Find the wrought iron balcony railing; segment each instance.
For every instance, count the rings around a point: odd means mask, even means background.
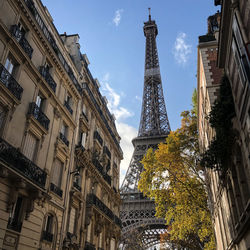
[[[1,63],[0,65],[0,80],[5,87],[19,100],[21,100],[22,95],[23,91],[23,89],[13,77]]]
[[[85,244],[84,250],[96,250],[96,249],[95,245],[91,243],[86,241]]]
[[[70,105],[66,100],[64,103],[64,105],[70,113],[71,114],[73,114],[73,111]]]
[[[52,77],[51,76],[48,70],[43,66],[41,66],[39,72],[40,70],[40,72],[42,76],[51,88],[53,91],[54,93],[56,90],[57,85],[56,83]]]
[[[48,241],[48,242],[52,242],[53,240],[53,234],[49,233],[51,232],[43,231],[42,235],[42,239]]]
[[[69,146],[69,142],[66,137],[63,133],[60,133],[59,135],[61,140],[63,141],[66,146]]]
[[[16,221],[17,220],[12,220],[12,218],[9,218],[7,226],[7,228],[18,232],[21,232],[22,226],[22,222]]]
[[[16,171],[24,177],[30,180],[30,181],[44,189],[45,187],[47,175],[46,172],[41,169],[26,157],[18,150],[7,142],[1,138],[0,139],[0,158],[7,163],[7,165]]]
[[[28,115],[32,115],[47,131],[49,129],[49,125],[50,121],[46,115],[41,111],[40,107],[35,104],[37,103],[32,102],[29,106]]]
[[[26,4],[26,5],[34,17],[38,25],[42,31],[44,35],[50,44],[52,48],[57,55],[59,60],[62,64],[64,68],[73,82],[76,88],[80,94],[82,93],[82,89],[80,85],[73,74],[72,70],[68,64],[67,63],[55,41],[55,40],[50,32],[46,26],[42,18],[38,12],[32,0],[24,0]]]
[[[100,162],[96,159],[93,159],[92,162],[99,172],[103,177],[106,182],[110,185],[111,185],[111,176],[110,176],[106,173],[104,171],[103,167]]]
[[[63,193],[63,191],[53,183],[50,183],[50,191],[54,192],[56,194],[61,197],[62,197]]]
[[[17,25],[12,25],[10,31],[11,33],[15,38],[23,49],[26,54],[27,54],[30,59],[31,59],[33,51],[33,49],[24,36],[24,35],[21,31]]]
[[[89,121],[87,116],[82,110],[82,116],[86,119],[87,123]]]
[[[110,158],[111,158],[111,153],[106,145],[105,147],[104,145],[103,152],[105,154]]]
[[[95,139],[101,144],[99,145],[103,145],[103,140],[98,131],[95,131],[94,134],[94,139]]]
[[[73,183],[73,187],[74,187],[80,191],[81,193],[81,188],[79,184],[75,181]]]
[[[93,205],[99,209],[101,211],[119,226],[121,227],[121,221],[106,205],[94,194],[88,194],[87,197],[87,205]]]

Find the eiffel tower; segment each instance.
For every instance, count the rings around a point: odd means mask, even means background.
[[[149,148],[157,149],[159,143],[164,142],[170,131],[170,127],[166,110],[163,93],[160,71],[158,55],[156,43],[156,37],[158,33],[157,25],[151,18],[150,7],[149,9],[149,20],[144,23],[144,34],[146,38],[145,61],[144,86],[141,116],[138,136],[132,140],[134,151],[131,161],[121,188],[122,205],[121,209],[122,231],[122,244],[125,249],[145,249],[158,243],[160,234],[166,228],[164,219],[155,218],[155,207],[154,202],[145,197],[138,189],[138,183],[143,167],[140,162]]]

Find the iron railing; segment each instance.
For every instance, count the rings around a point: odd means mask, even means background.
[[[43,231],[42,235],[42,239],[48,241],[48,242],[52,242],[53,240],[53,234],[49,233],[51,232]]]
[[[36,103],[32,102],[31,102],[29,106],[28,115],[32,115],[47,131],[49,129],[49,125],[50,121],[46,115],[42,112],[40,107],[39,106],[38,107]]]
[[[53,183],[50,183],[50,191],[54,192],[56,194],[61,197],[62,197],[63,193],[63,191]]]
[[[101,144],[99,145],[103,145],[103,140],[98,131],[95,131],[94,134],[94,139],[95,139]]]
[[[88,123],[88,121],[89,121],[87,116],[82,110],[82,115]]]
[[[55,52],[57,55],[59,60],[62,64],[64,68],[68,74],[74,84],[76,88],[80,94],[82,93],[82,89],[80,85],[76,79],[71,68],[70,67],[67,63],[65,59],[55,41],[55,40],[50,32],[46,26],[42,18],[38,12],[32,0],[24,0],[26,4],[26,5],[34,17],[37,23],[44,35],[46,37],[52,48]]]
[[[93,159],[92,162],[99,172],[103,177],[106,182],[110,185],[111,185],[111,176],[110,176],[106,173],[104,171],[103,167],[100,162],[96,159]]]
[[[1,63],[0,66],[0,80],[5,87],[19,100],[21,100],[22,95],[23,91],[23,89],[19,84],[8,71]]]
[[[105,154],[110,158],[111,158],[111,153],[106,145],[105,147],[104,145],[103,152]]]
[[[73,187],[74,187],[81,192],[81,188],[79,184],[75,181],[73,183]]]
[[[56,83],[50,74],[47,68],[43,66],[41,66],[39,72],[40,70],[40,72],[42,76],[51,88],[54,91],[52,92],[56,92],[57,83],[56,85]]]
[[[73,111],[69,103],[69,101],[68,103],[65,99],[64,105],[70,113],[72,116],[73,112]]]
[[[112,220],[114,223],[121,227],[121,221],[106,205],[94,194],[88,194],[87,197],[87,205],[94,205],[96,207]]]
[[[85,244],[84,250],[96,250],[96,249],[95,245],[91,243],[86,241]]]
[[[29,43],[24,36],[24,35],[21,31],[17,25],[12,25],[10,31],[11,33],[15,38],[23,49],[26,54],[27,54],[30,59],[31,59],[33,51],[33,49]]]
[[[66,146],[69,146],[69,142],[64,134],[60,132],[60,135],[59,133],[60,138],[64,143]]]
[[[14,220],[11,218],[9,218],[7,226],[7,228],[18,232],[21,232],[22,226],[22,222],[15,220]]]
[[[46,183],[47,173],[41,169],[26,157],[17,149],[1,138],[0,139],[0,158],[7,163],[8,166],[12,168],[24,177],[28,179],[35,184],[44,189]]]

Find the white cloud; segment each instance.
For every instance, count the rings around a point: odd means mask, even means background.
[[[186,39],[186,33],[182,32],[181,32],[177,35],[173,51],[175,59],[176,60],[178,64],[182,64],[183,65],[187,63],[188,57],[191,52],[191,45],[187,44]]]
[[[120,168],[120,183],[121,185],[124,178],[132,156],[134,148],[133,147],[132,142],[131,142],[133,138],[137,136],[137,129],[131,126],[125,122],[125,119],[134,115],[134,113],[129,111],[129,110],[124,107],[120,106],[120,103],[121,97],[125,95],[116,93],[114,89],[111,88],[108,82],[110,80],[110,76],[109,73],[106,73],[103,78],[102,81],[102,92],[106,97],[108,100],[108,107],[110,111],[110,112],[114,114],[116,118],[116,124],[117,130],[121,138],[121,142],[120,144],[123,151],[123,154],[124,158],[121,163]]]
[[[115,11],[115,15],[113,19],[113,24],[114,22],[115,26],[118,26],[120,24],[121,18],[121,14],[123,11],[123,9],[119,9]]]
[[[136,95],[135,98],[136,100],[142,102],[142,97]]]

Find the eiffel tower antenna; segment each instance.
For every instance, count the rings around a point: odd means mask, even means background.
[[[162,85],[156,41],[156,37],[158,34],[158,29],[154,20],[151,20],[151,10],[149,7],[149,20],[145,22],[143,28],[146,39],[145,58],[144,84],[141,114],[138,136],[132,140],[134,148],[134,152],[124,180],[121,189],[121,195],[123,203],[121,208],[122,232],[122,240],[124,245],[127,246],[135,234],[140,235],[138,238],[139,244],[145,248],[153,245],[159,242],[159,237],[162,230],[166,228],[164,219],[157,219],[155,216],[155,206],[154,202],[146,198],[138,189],[138,184],[140,176],[143,170],[143,166],[140,162],[149,148],[157,149],[159,143],[164,142],[170,131],[170,126],[168,118],[163,93]],[[150,231],[150,237],[146,232]]]

